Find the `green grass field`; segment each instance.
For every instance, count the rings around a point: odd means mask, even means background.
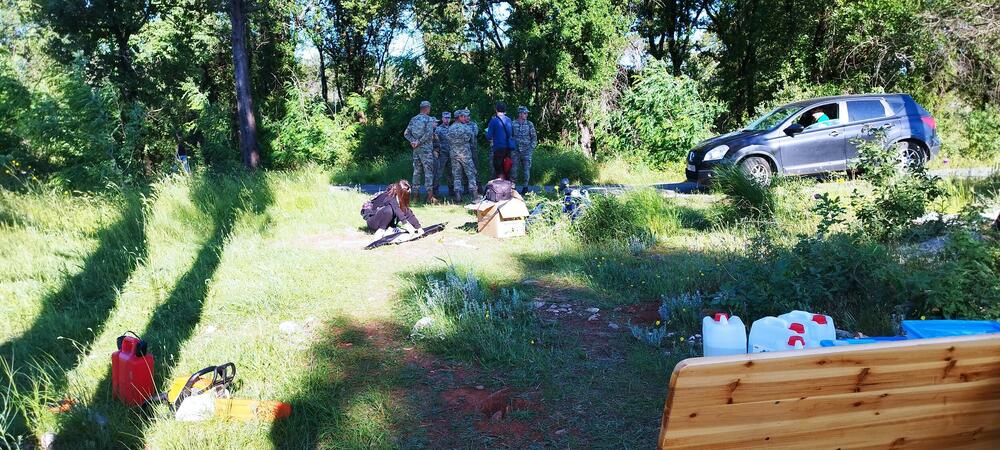
[[[647,218],[654,240],[641,248],[585,244],[560,225],[518,239],[500,241],[475,234],[466,224],[474,218],[457,205],[414,208],[423,224],[449,223],[445,232],[404,245],[365,251],[361,248],[370,240],[357,213],[366,195],[329,188],[330,174],[310,168],[296,172],[243,176],[207,175],[162,180],[145,191],[71,195],[37,190],[27,193],[0,191],[0,369],[0,429],[7,443],[29,445],[55,437],[54,448],[586,448],[649,448],[654,446],[670,373],[676,361],[691,354],[680,345],[657,348],[636,341],[628,325],[652,325],[662,296],[715,291],[733,278],[732,265],[749,257],[751,234],[738,227],[711,226],[715,195],[677,198]],[[292,417],[276,423],[215,420],[189,423],[175,421],[166,407],[128,410],[110,397],[109,364],[116,338],[129,329],[150,342],[159,387],[204,367],[231,361],[238,367],[234,396],[291,402]],[[411,326],[425,314],[437,321],[430,338],[411,339]],[[816,220],[802,219],[796,229],[811,230]],[[71,400],[69,411],[53,411],[52,406]],[[838,190],[835,183],[812,189]],[[956,196],[971,189],[955,186]]]
[[[402,246],[362,252],[368,240],[357,214],[363,194],[330,191],[326,173],[307,171],[240,179],[220,176],[165,180],[145,192],[76,196],[45,192],[18,194],[4,192],[0,201],[2,290],[0,346],[17,390],[5,392],[4,430],[31,442],[53,432],[59,448],[143,447],[158,448],[357,448],[527,445],[647,447],[654,441],[672,359],[658,350],[635,345],[625,329],[626,313],[603,312],[606,308],[657,299],[661,290],[685,290],[694,284],[696,267],[635,281],[642,288],[621,292],[596,260],[603,252],[582,250],[565,238],[543,236],[500,242],[459,228],[472,218],[457,205],[415,209],[424,224],[449,222],[445,233]],[[516,285],[531,299],[570,305],[576,310],[563,321],[540,314],[528,324],[539,337],[534,359],[511,364],[480,364],[473,354],[461,359],[435,356],[410,339],[404,303],[429,276],[439,276],[453,266],[463,274],[470,269],[491,292]],[[124,409],[109,397],[109,363],[117,335],[132,329],[151,343],[159,384],[209,365],[232,361],[238,366],[236,396],[292,402],[293,417],[277,424],[228,422],[180,423],[170,419],[165,407],[146,413]],[[503,395],[519,406],[492,423],[481,411],[467,411],[459,393],[493,393],[505,388]],[[70,411],[58,414],[47,409],[66,397],[77,401]],[[601,307],[600,320],[586,322],[584,307]],[[650,273],[657,271],[652,262],[624,260],[613,264],[640,265]],[[291,334],[278,330],[287,320],[296,324]]]

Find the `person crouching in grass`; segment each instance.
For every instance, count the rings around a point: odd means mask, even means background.
[[[369,230],[374,232],[377,239],[383,238],[391,229],[394,233],[397,227],[411,234],[421,234],[422,230],[419,222],[410,207],[411,184],[405,180],[401,180],[390,185],[387,190],[379,193],[362,207],[362,216],[366,223]]]

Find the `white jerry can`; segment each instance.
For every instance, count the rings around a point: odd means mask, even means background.
[[[771,352],[802,349],[807,347],[805,327],[802,323],[794,322],[790,323],[777,317],[769,316],[757,320],[752,325],[748,341],[748,353]]]
[[[717,313],[711,317],[707,316],[703,318],[703,327],[702,331],[704,356],[717,356],[724,355],[745,354],[747,349],[747,338],[746,327],[738,316],[729,317],[726,313]]]
[[[827,340],[833,341],[836,340],[836,331],[832,317],[827,315],[819,314],[795,310],[777,317],[791,323],[795,322],[804,324],[805,328],[806,348],[816,348],[821,347],[820,341]]]

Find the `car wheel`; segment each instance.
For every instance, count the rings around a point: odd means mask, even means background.
[[[766,160],[760,157],[748,157],[740,162],[740,168],[745,174],[757,181],[762,185],[766,185],[770,184],[773,175],[770,163]]]
[[[923,166],[925,162],[925,158],[923,150],[919,145],[911,141],[901,141],[897,143],[899,163],[901,168],[908,169]]]

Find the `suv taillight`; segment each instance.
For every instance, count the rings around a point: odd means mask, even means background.
[[[937,126],[936,122],[934,118],[930,116],[922,116],[921,119],[925,124],[933,130],[936,130]]]

